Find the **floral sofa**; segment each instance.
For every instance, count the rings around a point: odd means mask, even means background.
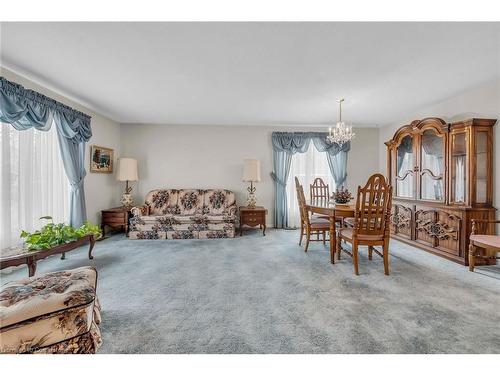
[[[210,189],[206,190],[194,189],[156,189],[147,194],[144,205],[132,208],[132,216],[129,235],[129,239],[178,239],[233,238],[235,233],[235,224],[237,208],[234,193],[228,190],[220,189]]]
[[[80,267],[72,270],[53,272],[8,283],[3,286],[0,291],[0,353],[95,353],[101,345],[101,334],[98,326],[101,322],[100,307],[96,294],[97,272],[94,267]]]

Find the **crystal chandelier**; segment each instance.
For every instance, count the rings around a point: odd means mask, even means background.
[[[355,137],[355,133],[352,130],[352,126],[345,124],[342,120],[342,102],[344,102],[344,98],[338,99],[339,106],[339,121],[334,128],[329,127],[329,134],[327,137],[327,141],[330,143],[336,143],[340,148],[344,144],[350,141]]]

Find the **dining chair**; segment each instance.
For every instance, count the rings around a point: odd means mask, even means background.
[[[374,252],[383,258],[384,268],[384,273],[389,276],[389,248],[390,230],[389,223],[392,200],[392,186],[387,183],[384,176],[380,174],[374,174],[368,180],[364,187],[359,186],[357,196],[355,214],[352,228],[340,228],[337,238],[337,251],[339,259],[342,250],[353,258],[354,273],[359,276],[358,257],[358,246],[368,246],[368,258],[372,261],[372,253]],[[342,247],[341,240],[351,243],[352,253]],[[382,246],[382,253],[373,247],[375,246]]]
[[[500,259],[497,255],[500,251],[500,235],[484,234],[482,233],[495,233],[494,225],[499,224],[500,220],[488,220],[472,219],[471,226],[472,224],[471,234],[469,238],[469,251],[468,256],[469,266],[469,270],[474,272],[476,259],[481,259],[487,261],[496,261],[496,259]],[[478,251],[482,248],[482,252]]]
[[[313,184],[310,184],[310,199],[324,199],[328,200],[330,197],[329,189],[329,185],[324,183],[322,179],[318,177],[313,182]]]
[[[306,237],[306,241],[305,252],[309,251],[308,250],[309,242],[313,242],[322,241],[324,245],[326,242],[326,234],[330,229],[330,224],[328,220],[320,218],[311,217],[306,203],[304,191],[302,186],[299,181],[297,177],[295,177],[295,181],[297,196],[298,204],[299,204],[301,227],[299,245],[301,245],[304,234]],[[311,239],[312,234],[317,234],[317,239]],[[319,239],[319,234],[322,234],[322,240]]]

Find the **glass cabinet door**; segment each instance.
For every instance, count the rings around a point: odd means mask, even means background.
[[[420,199],[427,200],[444,201],[444,171],[445,165],[444,161],[445,151],[445,140],[444,136],[440,136],[434,129],[426,129],[421,136],[420,157]]]
[[[467,136],[465,132],[461,132],[459,133],[452,133],[451,138],[451,156],[450,175],[451,179],[450,194],[450,203],[458,203],[462,204],[466,203],[467,189],[467,168],[466,170],[467,162]]]
[[[414,168],[413,139],[411,135],[406,135],[401,141],[396,151],[396,196],[401,197],[410,198],[414,198]]]
[[[475,133],[476,137],[475,159],[476,163],[476,199],[475,203],[487,203],[488,173],[488,131],[478,131]]]

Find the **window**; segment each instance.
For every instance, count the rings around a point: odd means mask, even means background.
[[[45,222],[38,220],[42,216],[52,216],[55,223],[69,221],[69,184],[61,159],[55,124],[46,132],[33,129],[18,131],[8,124],[0,123],[0,163],[1,167],[0,195],[1,199],[0,222],[0,249],[16,245],[22,242],[19,236],[22,230],[33,231],[43,226]]]
[[[287,183],[288,224],[291,227],[300,227],[300,215],[296,193],[294,177],[297,176],[301,184],[303,185],[306,198],[309,198],[309,186],[313,183],[314,179],[318,177],[322,178],[325,183],[329,185],[330,194],[334,192],[336,187],[335,182],[331,174],[327,159],[326,153],[317,151],[312,142],[307,152],[293,155],[291,163],[290,172]]]

